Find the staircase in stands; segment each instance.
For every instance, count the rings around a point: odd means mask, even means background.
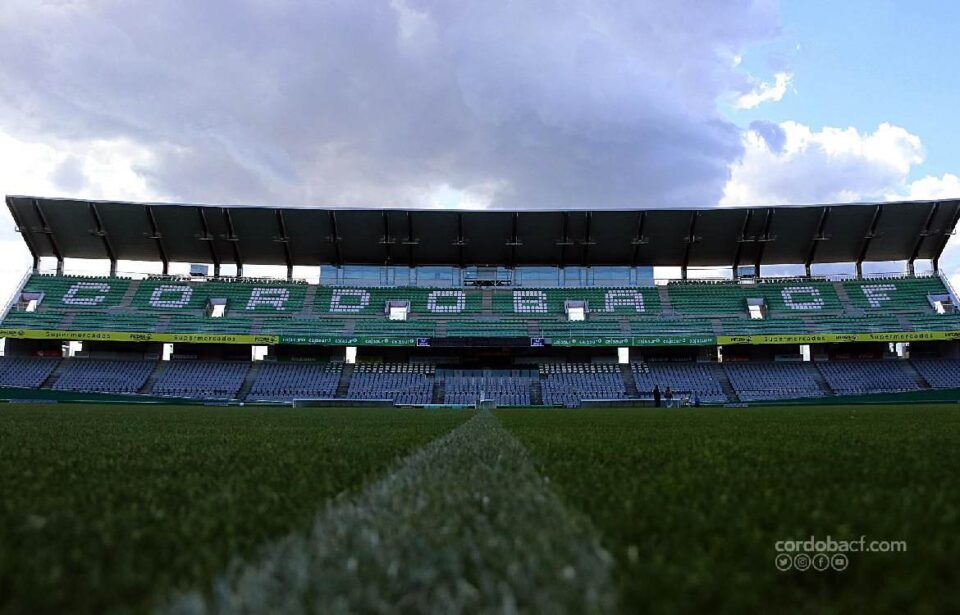
[[[356,365],[351,363],[345,363],[342,368],[340,378],[334,397],[339,399],[346,398],[348,393],[350,380]]]

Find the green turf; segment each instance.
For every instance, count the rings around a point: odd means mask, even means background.
[[[308,527],[325,500],[383,473],[396,460],[465,420],[470,413],[359,409],[328,410],[175,407],[3,406],[0,414],[0,612],[98,612],[120,608],[145,609],[174,589],[189,589],[221,573],[232,558],[248,556],[270,540]]]
[[[951,406],[916,406],[864,407],[662,410],[499,411],[497,416],[529,449],[539,470],[551,481],[569,505],[586,513],[601,533],[603,543],[619,562],[619,583],[628,611],[816,612],[960,612],[958,558],[960,544],[960,409]],[[776,540],[803,539],[810,536],[908,541],[907,554],[852,553],[845,572],[778,572],[774,564]]]
[[[613,563],[582,516],[572,515],[536,471],[521,444],[507,432],[488,411],[480,411],[467,422],[397,464],[388,476],[365,486],[363,490],[324,510],[308,535],[293,535],[272,545],[256,560],[231,569],[208,589],[174,597],[157,615],[221,615],[231,613],[381,613],[494,614],[527,613],[603,615],[617,612],[618,597],[612,574]]]

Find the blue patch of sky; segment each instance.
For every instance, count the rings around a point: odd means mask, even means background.
[[[759,80],[772,82],[776,72],[790,72],[794,74],[792,86],[780,102],[765,103],[751,110],[739,110],[723,104],[723,114],[743,128],[758,120],[780,121],[793,120],[819,130],[828,125],[843,128],[851,126],[869,134],[883,121],[902,127],[921,138],[926,161],[913,169],[910,179],[946,173],[960,173],[960,36],[956,30],[960,20],[960,2],[942,1],[845,0],[841,2],[790,0],[781,4],[782,35],[776,40],[752,48],[743,56],[742,67]]]

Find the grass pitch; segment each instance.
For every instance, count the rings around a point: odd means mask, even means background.
[[[249,556],[268,541],[308,528],[324,501],[383,473],[399,457],[412,452],[465,420],[469,413],[357,409],[327,410],[179,407],[124,407],[5,405],[0,410],[0,613],[99,612],[120,607],[142,611],[171,591],[206,583],[234,558]]]
[[[52,406],[0,406],[0,613],[147,611],[179,596],[201,611],[233,612],[239,607],[331,605],[388,609],[402,599],[410,611],[470,609],[578,611],[623,611],[959,612],[957,560],[960,552],[960,408],[944,406],[638,410],[503,410],[491,415],[452,411]],[[776,541],[826,538],[906,541],[906,553],[850,553],[846,571],[777,571]]]
[[[788,611],[959,612],[960,543],[960,408],[943,406],[904,406],[896,407],[852,407],[667,410],[500,411],[497,416],[527,446],[537,466],[569,505],[587,514],[617,562],[623,602],[630,611],[658,612],[721,611],[727,612]],[[779,572],[775,567],[776,541],[811,537],[840,539],[906,540],[907,553],[851,553],[846,571]]]

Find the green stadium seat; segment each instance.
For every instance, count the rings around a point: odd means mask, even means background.
[[[773,279],[747,284],[730,281],[672,282],[662,288],[484,288],[329,287],[270,280],[223,279],[200,281],[173,278],[136,280],[112,277],[55,276],[34,274],[26,282],[24,291],[44,293],[35,312],[12,308],[2,326],[30,329],[161,333],[314,336],[349,336],[410,339],[420,337],[603,337],[607,338],[681,336],[709,339],[716,335],[746,335],[960,330],[960,314],[936,314],[930,303],[929,295],[948,292],[939,277],[907,277],[844,281],[841,286],[847,298],[842,300],[835,283],[821,280]],[[384,309],[388,301],[409,302],[408,320],[388,320]],[[565,301],[586,302],[587,315],[584,321],[567,320]],[[763,298],[768,310],[765,319],[750,319],[746,299]],[[206,315],[210,299],[226,299],[225,315],[217,319]],[[672,311],[666,313],[661,302],[662,291],[668,296]]]

